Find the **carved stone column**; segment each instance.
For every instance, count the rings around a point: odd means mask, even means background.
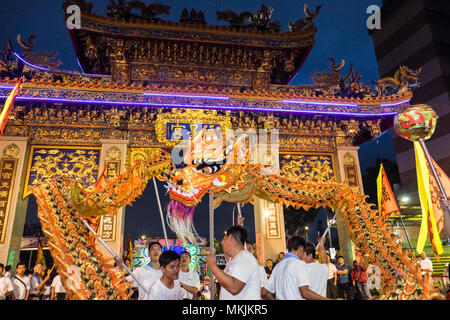
[[[28,199],[22,199],[24,181],[26,174],[26,169],[28,153],[28,137],[16,137],[4,136],[0,138],[0,261],[6,265],[14,266],[18,263],[26,215],[26,210]]]
[[[106,166],[104,173],[106,180],[114,179],[114,177],[124,172],[125,168],[126,157],[128,140],[117,140],[101,139],[102,147],[100,157],[99,176],[103,171]],[[123,249],[124,225],[124,220],[125,208],[120,208],[115,215],[102,216],[100,222],[98,230],[98,234],[102,236],[103,240],[110,246],[115,253],[122,257]],[[108,251],[99,243],[96,247],[107,257],[112,257]]]
[[[359,147],[349,146],[338,146],[335,157],[337,161],[336,175],[338,182],[347,184],[354,187],[358,188],[360,193],[364,193],[358,155],[358,151]],[[355,256],[355,246],[353,242],[350,238],[350,235],[347,223],[339,213],[336,219],[336,221],[339,236],[340,254],[344,257],[346,264],[351,264]]]

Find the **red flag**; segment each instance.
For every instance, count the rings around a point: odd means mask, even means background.
[[[10,113],[14,105],[14,101],[20,90],[22,85],[23,78],[20,78],[19,81],[15,87],[10,94],[6,101],[3,109],[1,113],[0,114],[0,136],[2,136]]]

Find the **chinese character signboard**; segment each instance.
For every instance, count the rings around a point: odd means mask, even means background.
[[[108,215],[102,216],[102,218],[99,229],[99,233],[104,241],[115,241],[116,225],[116,216],[116,214]],[[114,161],[106,161],[105,164],[106,168],[105,173],[105,177],[107,181],[110,181],[120,174],[120,163],[119,159]]]
[[[357,169],[355,165],[344,165],[345,175],[349,186],[358,186],[358,182]]]
[[[279,212],[279,208],[276,204],[272,203],[268,203],[268,205],[265,210],[264,214],[265,218],[266,234],[266,238],[269,239],[278,239],[281,237],[280,226]]]
[[[169,141],[177,141],[188,140],[191,136],[195,136],[195,134],[199,132],[205,127],[208,128],[205,130],[218,130],[220,135],[220,124],[202,124],[180,123],[175,123],[169,122],[171,123],[166,123],[166,139]]]
[[[157,118],[155,122],[155,130],[158,141],[169,147],[173,147],[181,141],[192,138],[205,127],[209,130],[214,130],[216,134],[220,134],[222,137],[226,137],[226,130],[231,129],[231,118],[227,115],[220,115],[215,111],[205,111],[198,109],[188,109],[183,111],[179,110],[172,110],[172,112],[161,113],[157,115]]]
[[[3,158],[0,162],[0,243],[4,242],[5,233],[9,208],[13,185],[14,185],[14,179],[17,163],[17,159],[11,159]]]

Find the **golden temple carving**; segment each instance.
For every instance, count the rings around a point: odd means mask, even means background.
[[[11,144],[4,148],[3,153],[3,157],[8,158],[18,158],[20,152],[19,147],[15,144]]]
[[[113,145],[106,153],[106,161],[116,161],[120,160],[121,156],[121,152],[120,149],[114,146]]]
[[[334,159],[332,154],[311,154],[306,153],[302,154],[289,154],[280,156],[280,173],[287,178],[304,181],[324,182],[335,181],[334,166]]]
[[[100,152],[100,148],[64,147],[58,147],[46,146],[42,147],[36,146],[32,146],[30,154],[29,163],[24,194],[24,198],[31,193],[30,186],[42,184],[46,180],[58,176],[69,177],[78,179],[87,186],[94,184],[97,180],[98,168]]]

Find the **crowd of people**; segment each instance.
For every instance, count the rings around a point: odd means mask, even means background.
[[[281,252],[276,262],[268,259],[265,267],[259,264],[255,256],[253,245],[249,242],[246,229],[241,225],[236,225],[226,231],[221,243],[227,266],[221,267],[218,263],[216,255],[206,256],[206,263],[216,282],[214,290],[201,285],[200,276],[196,271],[189,268],[191,256],[187,250],[179,254],[172,250],[163,251],[160,242],[151,242],[148,247],[150,262],[146,265],[135,268],[127,278],[136,294],[131,298],[142,300],[168,300],[199,299],[201,295],[209,291],[210,296],[216,292],[220,300],[332,300],[366,300],[379,295],[381,288],[381,276],[379,267],[375,265],[366,265],[362,255],[358,252],[351,268],[340,255],[336,260],[332,259],[325,249],[323,238],[319,242],[318,249],[300,236],[291,236],[287,242],[287,253]],[[26,264],[19,262],[16,267],[15,275],[11,275],[11,267],[0,264],[0,300],[46,300],[63,300],[67,297],[59,274],[49,282],[53,267],[43,276],[42,265],[38,264],[33,268],[33,273],[27,271]],[[432,271],[432,263],[423,253],[420,262],[423,276],[428,278]]]
[[[311,243],[307,242],[301,236],[293,236],[288,240],[287,245],[288,253],[280,252],[277,261],[268,259],[265,266],[258,264],[252,243],[247,240],[248,234],[242,224],[230,228],[226,231],[221,243],[227,265],[223,269],[218,263],[216,255],[210,255],[206,257],[206,263],[215,278],[216,284],[215,290],[218,294],[219,300],[294,300],[367,299],[379,293],[381,286],[380,268],[372,265],[368,266],[364,265],[361,255],[357,256],[352,268],[345,264],[342,256],[338,257],[336,264],[332,262],[329,255],[325,249],[323,238],[319,243],[319,250]],[[158,241],[149,245],[150,264],[135,269],[132,276],[126,277],[137,289],[138,295],[137,299],[144,300],[165,300],[198,299],[202,291],[198,273],[193,270],[189,270],[190,256],[188,252],[183,252],[179,255],[171,250],[161,253],[162,249]],[[320,252],[320,260],[316,253]]]
[[[40,264],[36,264],[33,269],[33,272],[29,272],[25,263],[19,262],[16,267],[15,271],[15,275],[11,275],[11,266],[5,266],[0,263],[0,300],[65,300],[66,296],[66,292],[59,275],[55,275],[50,283],[49,279],[54,268],[49,269],[43,278],[43,266]]]

